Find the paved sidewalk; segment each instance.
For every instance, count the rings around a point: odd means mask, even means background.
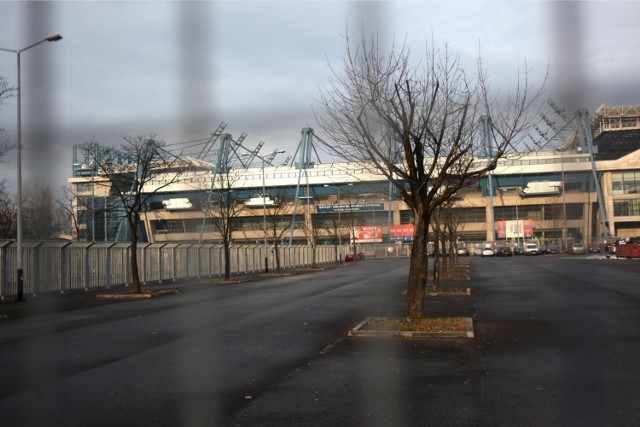
[[[0,299],[0,321],[23,318],[31,315],[62,312],[94,307],[116,302],[118,298],[110,299],[100,299],[101,295],[113,295],[129,293],[132,288],[122,285],[115,285],[108,288],[93,288],[85,290],[74,290],[61,293],[56,292],[36,295],[26,294],[23,302],[18,302],[14,296],[10,296],[4,299]],[[275,270],[271,270],[267,273],[261,272],[246,274],[233,274],[228,281],[221,277],[184,279],[186,280],[157,282],[143,285],[143,292],[170,290],[175,290],[179,292],[191,292],[202,290],[204,286],[215,285],[223,286],[287,276],[296,275],[352,266],[352,264],[344,263],[340,264],[326,264],[314,268],[308,267],[296,269],[283,270],[279,273]]]

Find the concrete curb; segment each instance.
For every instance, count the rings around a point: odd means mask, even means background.
[[[140,293],[125,292],[125,293],[100,294],[96,295],[97,300],[98,299],[129,300],[133,300],[148,299],[163,296],[176,294],[179,292],[176,290],[158,290],[156,291],[144,291]]]
[[[387,338],[436,338],[440,339],[451,338],[457,339],[460,338],[466,338],[471,339],[475,338],[472,318],[466,318],[466,330],[462,331],[458,330],[430,332],[418,331],[396,331],[374,330],[364,330],[362,329],[373,317],[368,317],[354,328],[348,332],[348,336],[353,337],[364,337]]]
[[[433,296],[461,296],[465,295],[470,296],[471,294],[471,288],[444,288],[446,289],[439,292],[426,291],[424,295]],[[405,289],[401,294],[402,297],[408,295]]]
[[[453,289],[448,289],[442,290],[439,292],[432,292],[428,291],[427,290],[426,295],[433,296],[454,296],[467,295],[467,296],[471,295],[471,288],[455,288]]]

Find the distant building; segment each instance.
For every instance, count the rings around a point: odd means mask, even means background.
[[[461,192],[454,206],[462,221],[459,231],[460,240],[469,243],[501,240],[510,243],[532,240],[540,244],[557,243],[561,248],[573,241],[601,241],[612,236],[640,236],[640,107],[610,107],[600,106],[591,117],[594,158],[593,166],[588,146],[580,145],[578,138],[569,139],[557,150],[510,154],[500,160],[495,171],[476,185]],[[368,242],[394,243],[411,241],[407,227],[413,222],[412,214],[383,176],[367,165],[350,163],[311,163],[294,165],[239,168],[233,171],[235,177],[227,201],[246,207],[233,227],[234,242],[261,242],[264,237],[265,218],[279,215],[281,228],[295,221],[293,232],[281,233],[283,242],[302,243],[314,238],[320,244],[334,242],[338,239],[346,243],[361,231],[368,236]],[[210,217],[204,222],[204,206],[212,193],[221,190],[219,182],[212,181],[215,163],[189,159],[192,167],[179,180],[158,192],[146,208],[141,220],[144,226],[143,239],[152,243],[214,241],[220,239]],[[83,163],[74,153],[74,176],[68,180],[76,197],[74,207],[78,221],[78,240],[112,241],[126,240],[126,230],[122,230],[122,213],[113,207],[114,201],[94,165]],[[602,191],[598,197],[596,181]]]

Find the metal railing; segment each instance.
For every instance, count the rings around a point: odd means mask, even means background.
[[[131,281],[130,251],[132,246],[128,243],[100,243],[57,241],[25,241],[23,247],[24,293],[34,295],[45,293],[108,287],[116,285],[128,285]],[[143,284],[184,279],[224,276],[224,258],[222,245],[202,243],[183,243],[149,244],[138,244],[137,253],[140,279]],[[0,240],[0,300],[17,294],[17,253],[15,241]],[[231,275],[262,272],[264,268],[265,250],[264,245],[233,245],[231,249]],[[279,246],[280,267],[285,270],[313,265],[313,250],[310,245]],[[315,264],[320,265],[336,262],[334,246],[323,245],[316,247]],[[268,246],[269,270],[273,272],[276,268],[273,246]],[[344,254],[349,249],[346,245],[340,251]]]

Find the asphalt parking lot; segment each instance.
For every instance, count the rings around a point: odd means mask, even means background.
[[[180,290],[179,294],[143,301],[97,301],[93,292],[28,298],[26,303],[0,302],[0,363],[0,409],[4,426],[80,425],[243,426],[376,426],[381,425],[440,426],[611,426],[640,424],[640,372],[636,366],[640,351],[640,312],[639,261],[610,259],[598,255],[493,258],[468,257],[471,264],[470,296],[427,297],[425,311],[428,316],[468,316],[474,319],[475,339],[377,339],[346,337],[347,331],[367,316],[403,316],[408,259],[367,260],[340,268],[223,286],[204,280],[164,285]],[[462,286],[447,281],[443,286]]]

